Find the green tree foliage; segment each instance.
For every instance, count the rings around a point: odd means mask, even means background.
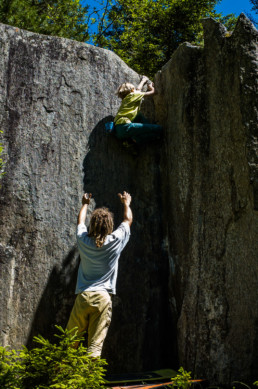
[[[77,334],[73,335],[71,331],[64,330],[60,327],[57,327],[60,333],[56,335],[59,339],[59,344],[52,344],[41,336],[34,337],[34,341],[40,346],[29,350],[25,347],[17,352],[14,350],[9,351],[0,346],[0,389],[47,389],[51,388],[56,389],[99,389],[104,388],[104,382],[103,377],[105,370],[103,366],[106,365],[105,359],[93,358],[87,353],[87,349],[81,344],[77,350],[71,347],[74,342],[78,340]]]
[[[238,18],[237,17],[235,14],[229,14],[225,16],[221,15],[223,14],[218,14],[218,20],[230,31],[232,31],[234,29]]]
[[[84,7],[80,4],[80,0],[2,0],[0,3],[0,22],[38,33],[63,37],[73,39],[80,41],[85,41],[89,39],[88,26],[88,6]]]
[[[257,16],[258,12],[258,0],[250,0],[250,1],[252,5],[252,9],[251,9]],[[249,14],[247,15],[249,18],[256,26],[256,28],[258,24],[258,20],[257,17],[252,16],[254,15]]]
[[[253,7],[252,8],[253,11],[257,14],[258,14],[258,0],[250,0],[251,3]]]
[[[214,7],[221,0],[99,0],[91,13],[88,5],[82,6],[88,1],[72,0],[1,0],[0,5],[0,22],[8,24],[39,33],[58,36],[83,41],[92,41],[98,46],[113,50],[131,67],[140,73],[152,76],[170,59],[173,52],[181,43],[187,41],[194,44],[202,43],[202,18],[209,16],[219,18],[230,30],[234,27],[236,20],[235,15],[223,16],[215,12]],[[88,25],[98,24],[98,32],[90,35]]]
[[[202,38],[202,25],[201,21],[204,17],[211,16],[219,18],[220,15],[215,12],[214,8],[218,0],[115,0],[109,7],[106,18],[100,25],[98,33],[94,37],[95,44],[115,51],[130,67],[139,72],[152,76],[170,59],[173,52],[182,42],[199,43]]]

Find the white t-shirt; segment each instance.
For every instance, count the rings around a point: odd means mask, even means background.
[[[123,222],[116,230],[106,237],[103,247],[97,248],[94,239],[88,236],[87,228],[84,223],[77,226],[77,241],[81,260],[80,263],[78,272],[76,289],[75,293],[77,294],[86,290],[89,291],[94,291],[105,290],[109,293],[116,294],[116,285],[118,269],[118,261],[121,253],[130,238],[130,227],[127,222]]]

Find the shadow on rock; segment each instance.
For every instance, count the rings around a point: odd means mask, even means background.
[[[168,257],[163,242],[164,233],[163,228],[161,178],[161,167],[162,143],[153,142],[141,146],[135,156],[131,149],[125,149],[120,141],[112,134],[106,134],[104,124],[114,118],[107,117],[98,123],[90,134],[87,153],[83,162],[84,180],[84,191],[92,193],[96,207],[107,206],[114,214],[115,228],[121,223],[123,217],[121,204],[116,194],[125,190],[132,195],[132,209],[134,216],[134,220],[131,230],[131,239],[120,257],[117,287],[117,293],[113,301],[113,316],[111,324],[103,350],[103,358],[107,359],[109,366],[109,372],[125,372],[156,369],[167,367],[175,367],[176,355],[175,348],[167,348],[167,344],[175,344],[176,338],[173,321],[169,312],[168,289]],[[28,342],[30,347],[33,335],[41,334],[52,339],[55,331],[54,325],[58,324],[65,327],[75,299],[74,293],[78,266],[78,253],[74,246],[61,265],[54,267],[51,274],[37,310]]]
[[[107,206],[114,214],[116,228],[122,220],[122,207],[118,198],[117,193],[125,190],[131,194],[134,220],[131,230],[131,239],[120,257],[117,287],[117,293],[113,301],[113,316],[111,324],[103,350],[103,356],[109,362],[109,371],[114,372],[156,369],[176,364],[176,337],[174,324],[169,312],[168,291],[168,259],[166,250],[163,244],[164,233],[163,228],[161,177],[161,160],[163,141],[151,142],[136,148],[125,149],[120,141],[113,134],[106,134],[104,124],[114,118],[108,116],[98,123],[89,137],[88,152],[83,162],[84,176],[84,192],[91,192],[96,203],[96,207]],[[174,349],[168,349],[166,344],[174,344]]]
[[[96,203],[96,207],[105,206],[114,212],[115,217],[115,221],[120,221],[121,217],[121,207],[116,194],[124,190],[130,192],[134,191],[137,177],[132,173],[136,170],[140,160],[140,155],[134,156],[135,147],[128,149],[124,148],[121,141],[116,138],[114,133],[106,134],[104,123],[114,120],[112,116],[108,116],[98,123],[90,135],[88,145],[89,149],[83,163],[84,177],[84,190],[92,193]],[[140,149],[140,154],[143,152]],[[119,219],[116,215],[119,214]]]
[[[74,301],[75,297],[74,293],[75,289],[79,259],[77,248],[74,246],[60,265],[56,265],[54,266],[50,275],[45,289],[34,317],[27,343],[27,347],[32,347],[33,343],[33,337],[40,334],[52,341],[56,340],[54,334],[58,332],[54,325],[60,325],[65,328],[69,317],[70,311]]]

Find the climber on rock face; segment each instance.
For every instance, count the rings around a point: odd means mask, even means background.
[[[122,100],[122,103],[114,120],[116,137],[120,139],[130,140],[132,142],[139,144],[159,138],[161,136],[162,128],[160,125],[150,123],[140,112],[140,107],[141,101],[144,96],[150,96],[155,93],[154,84],[148,80],[147,76],[143,76],[140,83],[137,87],[130,83],[125,83],[120,85],[116,93]],[[147,92],[141,92],[142,88],[147,81]]]
[[[77,279],[76,292],[77,296],[66,329],[71,330],[77,327],[79,336],[85,330],[88,334],[88,352],[90,352],[92,357],[100,357],[102,348],[111,320],[112,306],[111,295],[116,293],[116,285],[118,269],[118,261],[121,253],[130,238],[130,228],[133,218],[130,206],[131,200],[130,193],[124,192],[118,195],[124,208],[123,215],[123,220],[119,227],[113,232],[113,214],[106,208],[99,208],[94,210],[90,218],[89,233],[85,224],[87,212],[87,208],[90,203],[92,195],[85,193],[82,199],[82,206],[78,216],[77,227],[77,239],[80,258],[80,264]],[[78,348],[78,342],[73,346]]]

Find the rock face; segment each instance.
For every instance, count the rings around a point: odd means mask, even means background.
[[[258,266],[257,261],[258,223],[257,112],[255,106],[255,82],[257,74],[257,31],[242,14],[231,37],[222,26],[211,19],[204,20],[205,38],[204,49],[185,44],[176,51],[167,65],[157,74],[155,82],[158,92],[153,100],[145,100],[143,109],[148,116],[164,125],[164,138],[162,142],[143,146],[134,157],[114,136],[105,134],[104,123],[114,116],[120,103],[113,93],[118,85],[126,80],[137,83],[140,77],[111,52],[69,40],[43,36],[1,25],[0,51],[1,97],[0,113],[1,127],[4,131],[6,173],[2,181],[0,218],[1,230],[0,260],[1,278],[1,343],[17,348],[26,343],[30,345],[34,334],[52,337],[55,323],[65,326],[73,303],[78,261],[78,254],[75,243],[75,224],[82,194],[86,190],[93,193],[94,206],[107,206],[115,213],[115,225],[123,218],[116,194],[124,189],[132,193],[134,218],[130,242],[121,257],[112,322],[102,355],[109,361],[109,371],[134,371],[180,365],[215,382],[229,383],[232,379],[253,379],[258,377]]]
[[[170,61],[156,77],[156,83],[159,87],[159,94],[156,99],[156,114],[166,129],[166,176],[163,180],[163,194],[166,200],[170,271],[170,293],[171,309],[177,318],[179,362],[198,374],[211,377],[213,382],[230,382],[237,377],[245,380],[258,377],[258,243],[257,184],[258,174],[257,143],[257,32],[247,18],[242,14],[232,35],[228,34],[223,26],[211,19],[204,20],[205,49],[184,44],[175,52]]]
[[[103,356],[109,361],[110,370],[124,371],[160,367],[165,364],[168,357],[164,350],[168,339],[163,334],[169,334],[168,269],[166,254],[162,247],[163,241],[159,161],[160,150],[150,145],[140,151],[137,158],[128,152],[115,137],[105,134],[104,123],[114,116],[121,102],[114,94],[119,85],[126,80],[136,83],[140,80],[139,76],[129,68],[112,52],[68,40],[38,35],[1,25],[1,127],[4,131],[6,159],[6,174],[2,182],[1,195],[1,316],[1,335],[3,344],[18,347],[25,343],[31,344],[32,336],[39,333],[49,337],[53,333],[55,324],[66,325],[73,304],[78,261],[75,236],[76,219],[84,190],[93,193],[95,206],[107,206],[114,212],[116,226],[122,221],[122,210],[116,193],[126,190],[132,193],[135,218],[131,239],[122,257],[113,314],[113,318]]]

